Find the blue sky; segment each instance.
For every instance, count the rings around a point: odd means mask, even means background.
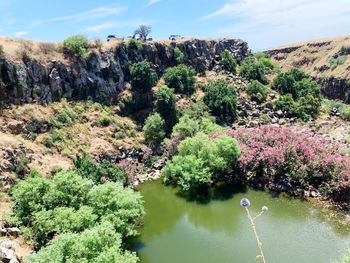
[[[210,38],[223,37],[236,37],[247,41],[253,50],[260,50],[298,41],[350,34],[350,5],[349,0],[145,0],[131,1],[123,0],[119,1],[105,0],[69,0],[0,0],[0,36],[13,36],[44,41],[61,41],[74,34],[84,34],[90,39],[99,38],[104,39],[109,34],[114,34],[125,37],[132,34],[135,28],[141,24],[151,25],[153,38],[167,38],[171,34],[178,34],[188,37],[206,37]]]

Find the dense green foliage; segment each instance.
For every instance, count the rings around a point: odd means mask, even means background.
[[[178,47],[175,47],[174,50],[174,57],[177,64],[178,65],[183,63],[184,55]]]
[[[155,72],[150,66],[149,62],[145,60],[142,61],[134,64],[133,64],[130,69],[131,79],[131,85],[133,89],[138,91],[145,92],[149,92],[156,83],[156,76]]]
[[[242,64],[240,68],[240,75],[245,78],[249,80],[249,81],[256,80],[263,84],[268,84],[268,80],[264,73],[265,71],[265,66],[260,62],[255,61],[255,60],[250,58],[246,58]]]
[[[145,124],[143,128],[143,133],[147,143],[151,144],[152,145],[159,145],[164,138],[165,136],[165,123],[160,114],[156,113],[154,114],[149,116],[146,120]]]
[[[156,93],[156,103],[157,111],[158,111],[165,122],[166,134],[170,134],[173,127],[177,122],[178,120],[178,116],[175,103],[176,99],[174,94],[174,90],[164,86],[159,89]]]
[[[173,182],[181,186],[184,191],[195,189],[204,185],[212,184],[212,182],[222,180],[223,172],[228,173],[232,172],[235,168],[237,160],[240,154],[240,150],[237,142],[232,138],[228,136],[221,136],[213,140],[203,133],[199,133],[194,137],[188,138],[182,141],[179,146],[179,152],[178,156],[175,156],[172,161],[168,161],[162,172],[164,178],[164,182],[168,183]]]
[[[226,50],[221,53],[221,57],[224,67],[224,69],[234,74],[236,74],[236,69],[237,65],[236,61],[228,50]]]
[[[186,66],[182,64],[175,67],[170,68],[166,69],[165,74],[164,72],[163,78],[166,84],[169,88],[175,89],[175,91],[180,93],[187,94],[192,94],[195,90],[194,83],[195,85],[195,70],[191,67]]]
[[[70,37],[63,41],[63,46],[67,49],[69,53],[75,56],[79,59],[81,60],[85,59],[85,54],[88,47],[88,40],[85,36],[81,35],[75,35],[71,37]]]
[[[116,182],[120,182],[127,185],[127,174],[122,170],[118,166],[106,161],[99,165],[94,162],[85,152],[82,156],[78,155],[76,156],[76,160],[74,160],[74,164],[75,170],[78,174],[84,178],[90,179],[96,184],[103,183],[107,181]]]
[[[233,122],[237,117],[237,97],[235,88],[233,86],[229,86],[224,80],[220,80],[213,83],[208,84],[205,88],[204,102],[209,108],[212,114],[220,119],[220,121],[225,121],[225,116],[229,116]]]
[[[251,99],[251,100],[255,101],[259,103],[265,102],[268,94],[268,91],[265,85],[262,84],[258,81],[254,80],[248,85],[246,90]]]
[[[321,89],[319,85],[314,81],[306,74],[298,69],[293,69],[285,73],[281,73],[274,79],[273,83],[273,87],[279,91],[283,96],[277,100],[276,105],[276,109],[279,109],[288,113],[288,115],[297,117],[306,120],[312,117],[316,117],[319,112],[321,105]]]
[[[106,221],[92,228],[87,229],[80,233],[67,233],[59,235],[57,238],[52,240],[46,247],[42,248],[39,252],[32,255],[28,258],[29,262],[38,263],[45,263],[49,262],[54,263],[63,263],[67,262],[76,263],[88,262],[101,263],[114,263],[118,262],[129,263],[136,263],[138,260],[135,253],[123,252],[121,235],[116,232],[112,224]]]
[[[136,262],[136,256],[127,252],[123,253],[120,247],[122,239],[137,234],[135,227],[139,219],[144,213],[141,196],[129,188],[124,188],[121,183],[111,182],[126,175],[117,167],[107,162],[100,165],[95,164],[85,155],[75,161],[75,169],[70,171],[61,171],[54,174],[53,178],[44,177],[37,173],[32,173],[30,177],[20,183],[11,190],[13,214],[12,221],[18,225],[24,227],[26,233],[30,233],[32,239],[37,249],[41,248],[38,252],[30,257],[30,262],[66,262],[67,257],[74,262],[115,262],[106,260],[112,260],[116,258],[132,260],[127,262]],[[48,246],[42,247],[48,242]]]
[[[184,114],[179,120],[179,121],[173,128],[172,137],[180,136],[181,138],[192,137],[195,135],[199,132],[209,135],[222,130],[222,127],[216,124],[215,122],[215,118],[213,118],[209,116],[193,117],[189,114]]]

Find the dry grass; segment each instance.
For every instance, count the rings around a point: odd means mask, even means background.
[[[342,46],[350,46],[350,35],[346,36],[343,36],[331,38],[326,38],[302,42],[299,42],[272,49],[277,51],[283,49],[293,47],[300,47],[296,50],[289,53],[280,52],[277,56],[280,57],[284,56],[286,58],[281,60],[276,60],[276,56],[272,55],[272,60],[278,63],[281,67],[282,71],[286,71],[296,66],[312,76],[317,77],[332,77],[330,76],[341,78],[350,79],[350,72],[348,68],[350,67],[350,54],[344,64],[337,66],[334,70],[330,69],[321,72],[317,69],[325,65],[331,68],[330,61],[331,57],[340,50]],[[331,42],[319,47],[314,44],[320,44],[325,42]],[[308,63],[303,64],[303,62],[308,61]]]

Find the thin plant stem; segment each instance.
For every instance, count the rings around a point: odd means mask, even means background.
[[[248,217],[251,222],[252,229],[253,229],[256,240],[260,251],[260,257],[262,258],[263,262],[264,263],[266,263],[266,261],[263,253],[262,244],[260,241],[259,237],[257,233],[255,225],[254,220],[260,216],[261,214],[262,216],[263,211],[258,215],[254,218],[251,217],[248,207],[245,207],[246,211],[247,211]]]

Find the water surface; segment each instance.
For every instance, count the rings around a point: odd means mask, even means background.
[[[141,235],[135,246],[142,263],[252,263],[257,262],[255,258],[259,253],[255,238],[245,211],[239,204],[241,197],[247,197],[251,202],[250,212],[253,216],[259,213],[263,205],[269,206],[269,211],[256,220],[256,227],[262,243],[267,263],[328,263],[335,259],[339,259],[341,254],[350,243],[350,233],[349,228],[336,222],[327,220],[325,214],[321,208],[302,200],[284,195],[274,195],[270,193],[251,189],[236,189],[231,186],[219,191],[209,194],[210,198],[198,201],[192,201],[179,195],[178,189],[162,185],[160,181],[142,184],[139,190],[144,197],[146,214],[144,221],[144,226],[140,229]]]

